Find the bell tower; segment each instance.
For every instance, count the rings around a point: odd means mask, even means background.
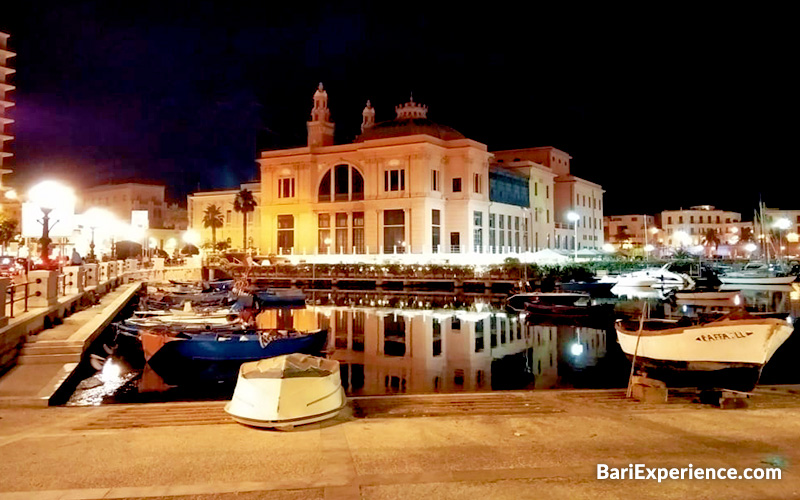
[[[307,122],[308,140],[308,147],[312,147],[330,146],[334,144],[334,123],[330,121],[330,111],[328,108],[328,95],[321,82],[313,97],[314,105],[311,112],[311,121]]]

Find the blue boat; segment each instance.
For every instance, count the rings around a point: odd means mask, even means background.
[[[145,357],[151,365],[200,361],[213,362],[234,362],[239,363],[263,359],[285,354],[296,353],[314,354],[319,352],[326,346],[328,335],[327,329],[306,332],[279,330],[273,330],[230,332],[175,333],[167,331],[141,330],[139,334]]]

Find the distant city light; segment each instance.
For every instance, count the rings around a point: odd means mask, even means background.
[[[183,241],[188,244],[194,245],[196,246],[200,244],[201,238],[200,234],[196,231],[191,229],[184,232],[182,236]]]
[[[787,229],[791,226],[791,222],[786,218],[785,217],[776,221],[773,225],[775,227],[781,230],[785,230]]]
[[[757,248],[757,246],[753,243],[749,243],[744,246],[745,250],[749,252],[754,252]]]
[[[607,253],[613,253],[616,251],[615,247],[611,244],[609,243],[607,243],[603,245],[603,251]]]

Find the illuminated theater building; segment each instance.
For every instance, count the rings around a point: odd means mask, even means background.
[[[258,160],[261,171],[261,252],[294,256],[294,260],[337,262],[375,257],[406,259],[447,259],[453,262],[498,262],[507,257],[548,248],[572,248],[568,242],[574,241],[574,226],[567,226],[566,212],[578,210],[586,222],[579,221],[578,236],[579,248],[602,248],[602,188],[569,175],[569,155],[552,147],[490,152],[485,144],[469,139],[454,129],[429,120],[427,107],[412,100],[395,108],[395,119],[375,123],[376,110],[368,102],[362,113],[361,133],[352,144],[334,144],[334,126],[328,106],[328,95],[321,83],[314,95],[311,119],[307,124],[308,141],[305,147],[262,152]],[[575,198],[584,203],[573,207]]]

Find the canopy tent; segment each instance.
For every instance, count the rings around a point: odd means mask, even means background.
[[[522,260],[525,262],[531,262],[540,265],[557,265],[569,263],[572,259],[569,257],[551,249],[543,249],[536,252],[524,254]]]

